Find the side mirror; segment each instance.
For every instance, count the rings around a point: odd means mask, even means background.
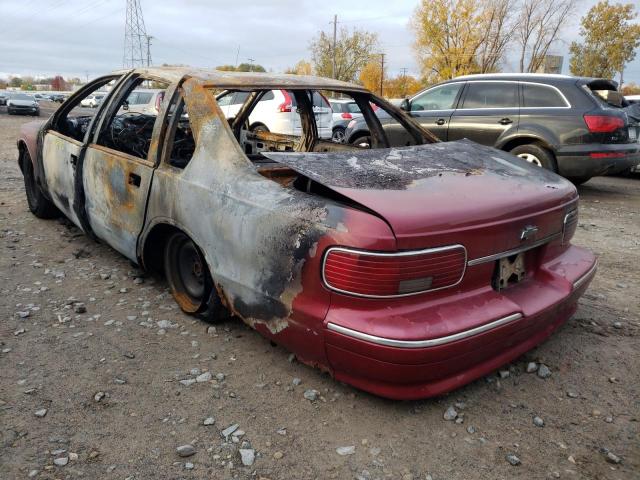
[[[123,111],[124,110],[128,110],[129,109],[129,105],[128,101],[125,100],[122,106]]]
[[[400,109],[401,109],[408,112],[409,111],[411,110],[411,107],[409,99],[406,98],[402,100],[402,101],[400,104]]]

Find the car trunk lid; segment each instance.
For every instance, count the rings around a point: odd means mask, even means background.
[[[477,258],[520,247],[525,242],[536,242],[560,233],[567,205],[578,197],[574,186],[557,175],[504,152],[466,140],[399,148],[325,153],[296,153],[262,152],[266,157],[283,164],[361,205],[385,219],[394,231],[399,249],[425,248],[463,242],[469,251],[469,258]],[[522,232],[529,227],[534,227],[535,233],[522,239]]]

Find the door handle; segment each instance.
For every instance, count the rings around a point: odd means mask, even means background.
[[[141,183],[141,179],[140,175],[133,173],[129,173],[128,181],[129,185],[132,185],[136,187],[139,187]]]
[[[507,125],[513,123],[513,121],[509,118],[503,118],[498,122],[502,125]]]
[[[440,125],[440,126],[445,124],[446,122],[446,120],[442,118],[438,119],[435,123],[437,124],[435,125]]]

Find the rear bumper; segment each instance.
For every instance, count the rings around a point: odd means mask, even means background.
[[[556,152],[556,156],[559,173],[566,177],[588,177],[619,173],[629,169],[640,163],[640,143],[629,143],[627,144],[596,144],[572,145],[560,147]]]
[[[353,317],[342,323],[340,316],[348,316],[350,312],[328,312],[325,335],[328,360],[336,379],[381,396],[396,399],[418,399],[443,394],[485,375],[526,352],[547,338],[575,312],[578,300],[588,286],[596,271],[596,259],[590,252],[572,246],[567,252],[542,267],[536,277],[506,291],[503,305],[499,307],[505,313],[495,317],[489,317],[496,307],[488,307],[495,299],[496,292],[482,292],[456,301],[456,309],[448,309],[447,318],[439,314],[445,311],[440,309],[435,318],[424,318],[423,323],[445,323],[452,330],[449,334],[423,339],[382,336],[353,327]],[[482,316],[486,317],[472,328],[456,329],[456,325],[467,323],[469,316]]]

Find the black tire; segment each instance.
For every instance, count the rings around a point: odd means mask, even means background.
[[[361,135],[354,138],[350,141],[350,144],[353,145],[363,148],[371,148],[371,137],[368,135]]]
[[[556,161],[552,152],[536,144],[527,144],[516,147],[509,152],[524,159],[535,165],[545,168],[554,172],[558,172]]]
[[[9,115],[13,115],[14,114],[13,110],[12,110],[8,108],[7,110],[7,114]]]
[[[173,297],[184,312],[190,314],[202,314],[207,320],[215,320],[223,316],[224,308],[211,279],[205,258],[200,250],[188,236],[181,232],[176,232],[169,237],[164,252],[164,269]]]
[[[46,198],[37,184],[35,178],[32,161],[28,152],[25,150],[21,152],[21,164],[25,187],[27,201],[30,211],[37,217],[43,219],[50,219],[60,217],[61,213],[55,205],[50,200]]]
[[[335,143],[346,143],[345,131],[345,127],[335,127],[332,132],[332,136],[331,140]]]
[[[265,125],[261,124],[256,124],[251,127],[251,131],[254,132],[269,132],[270,130]]]
[[[567,177],[568,180],[572,182],[575,186],[578,186],[588,181],[593,177],[589,176],[583,176],[581,177]]]

